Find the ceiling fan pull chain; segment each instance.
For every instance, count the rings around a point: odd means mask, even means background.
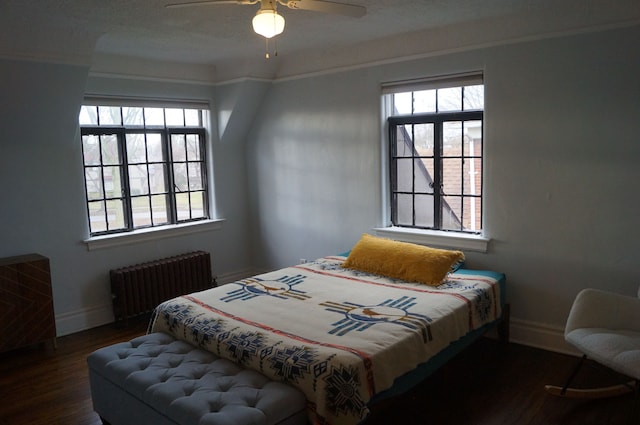
[[[270,59],[269,46],[269,39],[267,38],[265,38],[265,48],[266,52],[265,55],[265,59]],[[277,39],[274,39],[274,56],[278,56],[277,41]]]

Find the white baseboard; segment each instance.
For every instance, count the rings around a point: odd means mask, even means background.
[[[112,304],[104,304],[106,305],[95,306],[80,310],[60,314],[56,315],[56,329],[58,337],[100,326],[110,323],[114,321],[113,309]]]
[[[564,338],[564,327],[550,325],[516,318],[512,317],[510,321],[510,342],[524,345],[564,354],[577,356],[581,354],[568,344]]]
[[[56,332],[58,337],[82,331],[114,322],[113,307],[110,303],[69,312],[57,314],[55,318],[56,324]],[[230,273],[223,274],[216,277],[218,285],[229,283],[254,275],[253,270],[248,269]]]

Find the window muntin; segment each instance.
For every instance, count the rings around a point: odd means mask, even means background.
[[[83,105],[79,117],[81,132],[87,207],[91,236],[124,232],[143,228],[182,223],[209,218],[208,207],[207,176],[204,123],[207,110],[202,109],[123,106],[101,106]]]
[[[454,84],[449,86],[439,81],[436,88],[419,89],[386,94],[391,113],[388,119],[390,150],[389,172],[390,181],[391,225],[401,227],[477,233],[482,232],[482,164],[484,89],[483,84]]]

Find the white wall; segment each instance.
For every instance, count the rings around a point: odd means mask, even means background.
[[[249,180],[256,266],[266,269],[281,267],[306,258],[341,252],[354,244],[361,233],[383,224],[381,208],[381,166],[380,83],[385,81],[479,70],[485,74],[485,230],[492,241],[487,254],[467,253],[468,266],[504,271],[508,279],[508,298],[512,306],[513,340],[564,351],[561,333],[572,301],[582,287],[598,287],[634,295],[640,282],[637,264],[640,247],[637,194],[640,177],[638,131],[640,119],[640,57],[637,53],[640,26],[629,28],[492,47],[277,82],[268,94],[248,140]]]
[[[195,249],[212,251],[215,274],[231,278],[254,270],[271,269],[349,249],[361,234],[383,224],[381,186],[383,180],[379,85],[383,81],[484,69],[486,85],[485,196],[485,227],[492,240],[487,254],[467,253],[469,266],[504,271],[508,277],[514,340],[563,350],[561,332],[573,297],[583,287],[607,288],[634,295],[640,282],[637,264],[639,248],[637,222],[640,145],[637,141],[640,106],[640,56],[636,53],[640,27],[636,27],[536,41],[514,43],[305,77],[270,82],[250,80],[216,86],[90,76],[88,67],[0,59],[0,257],[36,252],[51,258],[54,301],[59,335],[111,321],[108,269]],[[105,94],[210,99],[214,108],[211,146],[214,156],[216,214],[226,220],[221,230],[89,252],[82,241],[87,235],[77,114],[85,92]]]
[[[207,99],[215,107],[214,97],[215,88],[211,86],[154,81],[90,77],[88,67],[47,64],[23,61],[0,60],[0,182],[0,258],[34,252],[50,257],[55,315],[59,336],[113,321],[108,273],[110,269],[199,249],[212,252],[213,273],[223,279],[246,274],[251,270],[248,244],[245,157],[243,128],[247,128],[246,121],[250,122],[268,84],[247,82],[220,88],[215,97],[221,104],[242,104],[241,111],[233,114],[245,122],[243,126],[226,122],[218,128],[218,116],[214,108],[213,129],[209,142],[214,155],[213,172],[217,183],[212,192],[215,198],[216,216],[225,219],[222,229],[147,242],[89,251],[82,241],[88,237],[80,141],[78,133],[78,114],[84,93],[188,99]]]

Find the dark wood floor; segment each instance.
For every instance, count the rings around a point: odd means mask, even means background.
[[[546,383],[561,384],[578,359],[514,344],[505,345],[491,339],[483,338],[405,396],[375,406],[365,425],[386,425],[397,423],[408,425],[472,424],[477,425],[610,425],[640,425],[640,396],[631,394],[607,400],[589,401],[558,398],[547,394],[543,388]],[[114,343],[128,340],[145,332],[146,320],[141,320],[124,330],[106,326],[59,338],[57,350],[51,344],[31,347],[0,354],[0,425],[97,425],[101,422],[92,410],[86,363],[86,356],[97,348]],[[604,371],[596,365],[588,364],[576,380],[576,385],[609,384],[620,378]]]

